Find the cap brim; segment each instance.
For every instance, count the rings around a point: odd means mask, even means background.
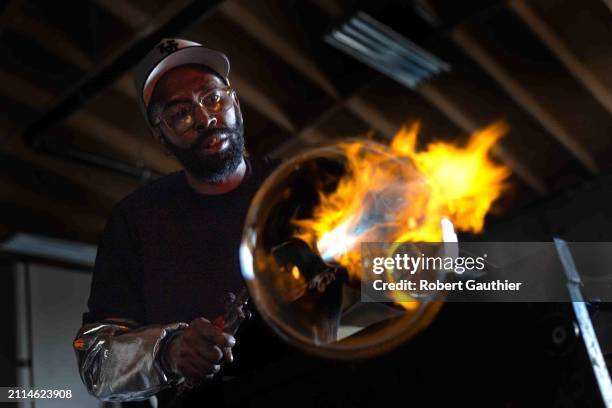
[[[229,60],[223,53],[200,46],[193,46],[183,48],[169,55],[158,63],[148,76],[143,86],[142,97],[144,106],[147,107],[156,84],[163,74],[173,68],[184,65],[191,64],[199,64],[207,66],[216,72],[222,77],[227,80],[230,68]]]

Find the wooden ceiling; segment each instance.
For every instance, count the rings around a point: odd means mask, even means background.
[[[494,219],[612,171],[612,7],[610,0],[527,0],[458,2],[439,0],[396,1],[298,0],[227,1],[100,0],[80,1],[8,0],[0,12],[0,102],[3,112],[0,123],[0,235],[23,231],[95,243],[112,205],[151,177],[180,168],[175,161],[164,155],[150,136],[137,104],[129,70],[137,61],[137,46],[156,44],[160,28],[170,29],[173,35],[194,40],[227,53],[232,65],[230,77],[242,103],[248,149],[253,154],[285,157],[307,147],[341,137],[363,135],[372,129],[380,139],[390,138],[403,123],[420,119],[423,139],[464,140],[467,134],[497,119],[506,119],[512,130],[494,150],[495,158],[513,168],[512,187],[500,202]],[[369,68],[323,42],[324,35],[359,10],[363,10],[447,62],[453,69],[411,90]],[[91,91],[92,84],[104,84],[104,74],[112,81]],[[199,15],[188,14],[189,7],[198,7]],[[45,144],[27,142],[33,136]]]

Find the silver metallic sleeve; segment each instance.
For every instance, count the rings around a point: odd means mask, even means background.
[[[176,323],[168,325],[152,325],[135,328],[114,322],[104,322],[88,324],[81,327],[73,343],[77,358],[81,378],[90,394],[104,401],[133,401],[146,399],[158,392],[180,382],[182,379],[165,370],[162,361],[162,353],[165,343],[175,334],[187,327],[187,323]]]

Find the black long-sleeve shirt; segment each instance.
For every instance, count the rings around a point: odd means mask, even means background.
[[[237,188],[227,193],[218,195],[204,195],[193,190],[188,184],[183,171],[169,174],[132,193],[114,208],[99,246],[88,305],[89,311],[82,316],[84,324],[112,317],[130,319],[141,325],[189,322],[200,315],[212,320],[224,312],[224,299],[226,292],[238,293],[244,286],[238,256],[244,221],[252,198],[263,181],[272,170],[275,164],[268,160],[258,160],[248,158],[245,178]],[[238,375],[265,364],[286,347],[256,318],[245,323],[238,333],[235,354],[236,362],[223,370],[227,374]],[[222,398],[220,382],[212,382],[206,391],[206,399]],[[159,395],[162,408],[172,397],[173,389]]]

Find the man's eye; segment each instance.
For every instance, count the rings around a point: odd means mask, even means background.
[[[182,107],[173,112],[172,116],[170,117],[174,120],[181,120],[189,116],[190,114],[189,109],[185,108],[187,107]]]
[[[212,93],[204,97],[203,104],[207,106],[211,106],[219,102],[221,98],[221,97],[218,93],[214,92],[216,93]]]

